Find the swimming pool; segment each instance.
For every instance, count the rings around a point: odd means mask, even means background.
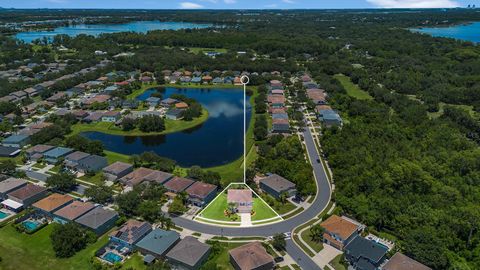
[[[36,222],[31,220],[26,220],[22,222],[23,226],[29,231],[33,231],[38,228],[39,224],[39,223]]]
[[[107,252],[103,257],[103,259],[113,264],[116,263],[121,262],[123,258],[120,256],[112,252]]]
[[[10,215],[11,214],[6,213],[2,211],[0,211],[0,220],[4,219]]]

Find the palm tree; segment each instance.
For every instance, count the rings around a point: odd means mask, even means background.
[[[234,214],[236,212],[238,205],[237,207],[237,203],[231,202],[230,203],[229,201],[227,210],[229,214],[229,215]]]

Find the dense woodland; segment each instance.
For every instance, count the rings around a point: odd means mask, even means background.
[[[56,52],[55,47],[62,45],[76,52],[67,57],[72,60],[72,70],[101,59],[91,53],[96,50],[108,51],[107,58],[124,51],[135,51],[135,57],[116,59],[114,69],[127,71],[137,69],[159,73],[162,69],[265,71],[277,70],[286,74],[307,71],[329,92],[330,102],[347,121],[343,128],[327,130],[321,140],[325,154],[333,171],[336,187],[334,198],[342,212],[367,224],[371,230],[397,240],[397,248],[412,257],[436,269],[480,269],[480,126],[478,116],[480,109],[480,48],[475,44],[413,33],[406,28],[422,26],[442,25],[480,20],[480,14],[472,10],[449,10],[399,11],[382,12],[366,11],[293,11],[218,12],[212,17],[212,11],[186,12],[153,12],[146,17],[131,11],[132,19],[150,19],[212,22],[224,26],[200,30],[154,31],[147,34],[127,33],[104,35],[97,38],[83,35],[73,38],[62,36],[56,38],[52,44],[31,46],[0,36],[0,60],[5,64],[4,69],[19,66],[13,61],[28,58],[49,61],[55,57],[68,58]],[[278,141],[272,137],[261,144],[258,165],[262,170],[274,171],[285,174],[292,179],[310,177],[309,169],[282,166],[282,160],[300,157],[295,139]],[[357,100],[347,95],[345,90],[332,76],[340,73],[347,75],[374,98],[369,101]],[[189,52],[188,47],[226,48],[228,52],[215,58]],[[23,82],[10,83],[0,82],[1,95],[29,86]],[[0,12],[0,21],[17,20],[30,16],[28,12],[19,11],[20,16]],[[260,119],[263,123],[258,125],[257,140],[265,140],[265,121]],[[259,76],[252,78],[252,84],[261,85],[271,78]],[[54,11],[46,11],[39,17],[58,16]],[[112,16],[121,22],[127,11]],[[473,112],[468,112],[456,105],[470,105]],[[244,57],[235,53],[240,50],[248,52]],[[66,12],[62,18],[79,15]],[[96,16],[93,10],[83,16]],[[305,193],[313,187],[304,186]],[[300,174],[288,175],[292,172],[304,172]],[[431,117],[437,111],[439,116]]]

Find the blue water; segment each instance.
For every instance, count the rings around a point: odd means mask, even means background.
[[[110,252],[109,252],[102,258],[113,264],[118,263],[116,262],[120,262],[122,261],[122,257],[114,253]]]
[[[27,221],[23,221],[22,223],[25,228],[30,231],[34,231],[39,225],[38,223],[30,220],[25,220]]]
[[[4,212],[0,211],[0,220],[5,218],[9,216],[10,215]]]
[[[229,163],[239,158],[243,153],[243,90],[239,89],[190,89],[166,88],[162,98],[166,98],[175,93],[181,93],[200,102],[209,111],[209,118],[201,125],[185,131],[165,135],[151,136],[122,136],[106,134],[98,132],[85,132],[80,134],[90,139],[102,141],[106,149],[111,151],[129,155],[142,153],[146,151],[152,151],[161,156],[176,160],[179,165],[186,167],[197,165],[207,168]],[[155,90],[148,90],[138,97],[140,101],[147,99]],[[251,107],[247,106],[247,121],[251,115]]]
[[[40,31],[22,32],[17,34],[16,38],[29,43],[37,39],[42,39],[46,36],[51,41],[55,35],[61,34],[65,34],[73,37],[82,34],[97,36],[104,33],[133,32],[145,33],[152,30],[174,30],[185,29],[204,28],[211,27],[213,24],[203,24],[179,22],[142,21],[137,21],[123,24],[83,24],[58,27],[51,31]]]
[[[479,43],[480,41],[480,22],[476,22],[466,25],[457,25],[449,27],[435,28],[427,28],[411,29],[412,31],[422,33],[428,34],[437,37],[444,37],[451,38]]]

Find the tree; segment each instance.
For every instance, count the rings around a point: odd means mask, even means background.
[[[137,124],[135,119],[127,117],[124,117],[121,122],[122,130],[125,131],[130,131],[135,129]]]
[[[165,130],[165,123],[164,119],[159,116],[155,115],[146,115],[144,116],[138,120],[138,128],[143,132],[160,132],[164,130]]]
[[[310,229],[310,236],[312,241],[319,242],[323,241],[323,235],[325,231],[325,229],[319,224],[314,224]]]
[[[73,174],[67,173],[59,173],[57,174],[53,174],[49,177],[47,178],[46,182],[47,186],[53,189],[63,192],[69,192],[76,184],[75,177]]]
[[[169,264],[166,261],[162,260],[158,260],[153,264],[148,266],[147,269],[148,270],[170,270],[171,268]]]
[[[99,185],[101,186],[92,186],[88,188],[85,192],[85,196],[91,199],[93,202],[101,204],[105,204],[111,202],[113,198],[113,192],[111,188],[104,185]]]
[[[138,213],[141,217],[147,221],[152,223],[156,223],[163,215],[161,211],[161,209],[158,203],[154,201],[150,201],[146,200],[148,201],[143,201],[139,204],[138,209]]]
[[[62,258],[67,258],[73,256],[77,252],[85,248],[87,244],[90,237],[87,232],[75,223],[71,222],[63,225],[59,224],[53,224],[54,227],[50,236],[53,248],[57,257]]]
[[[173,201],[169,206],[168,212],[174,214],[182,214],[187,210],[180,196],[176,196]]]
[[[286,246],[286,244],[285,235],[280,233],[281,234],[275,234],[273,237],[272,241],[272,245],[275,249],[280,250],[284,250]]]
[[[0,172],[1,174],[12,175],[15,173],[16,169],[16,165],[14,161],[10,159],[8,159],[0,162]]]

